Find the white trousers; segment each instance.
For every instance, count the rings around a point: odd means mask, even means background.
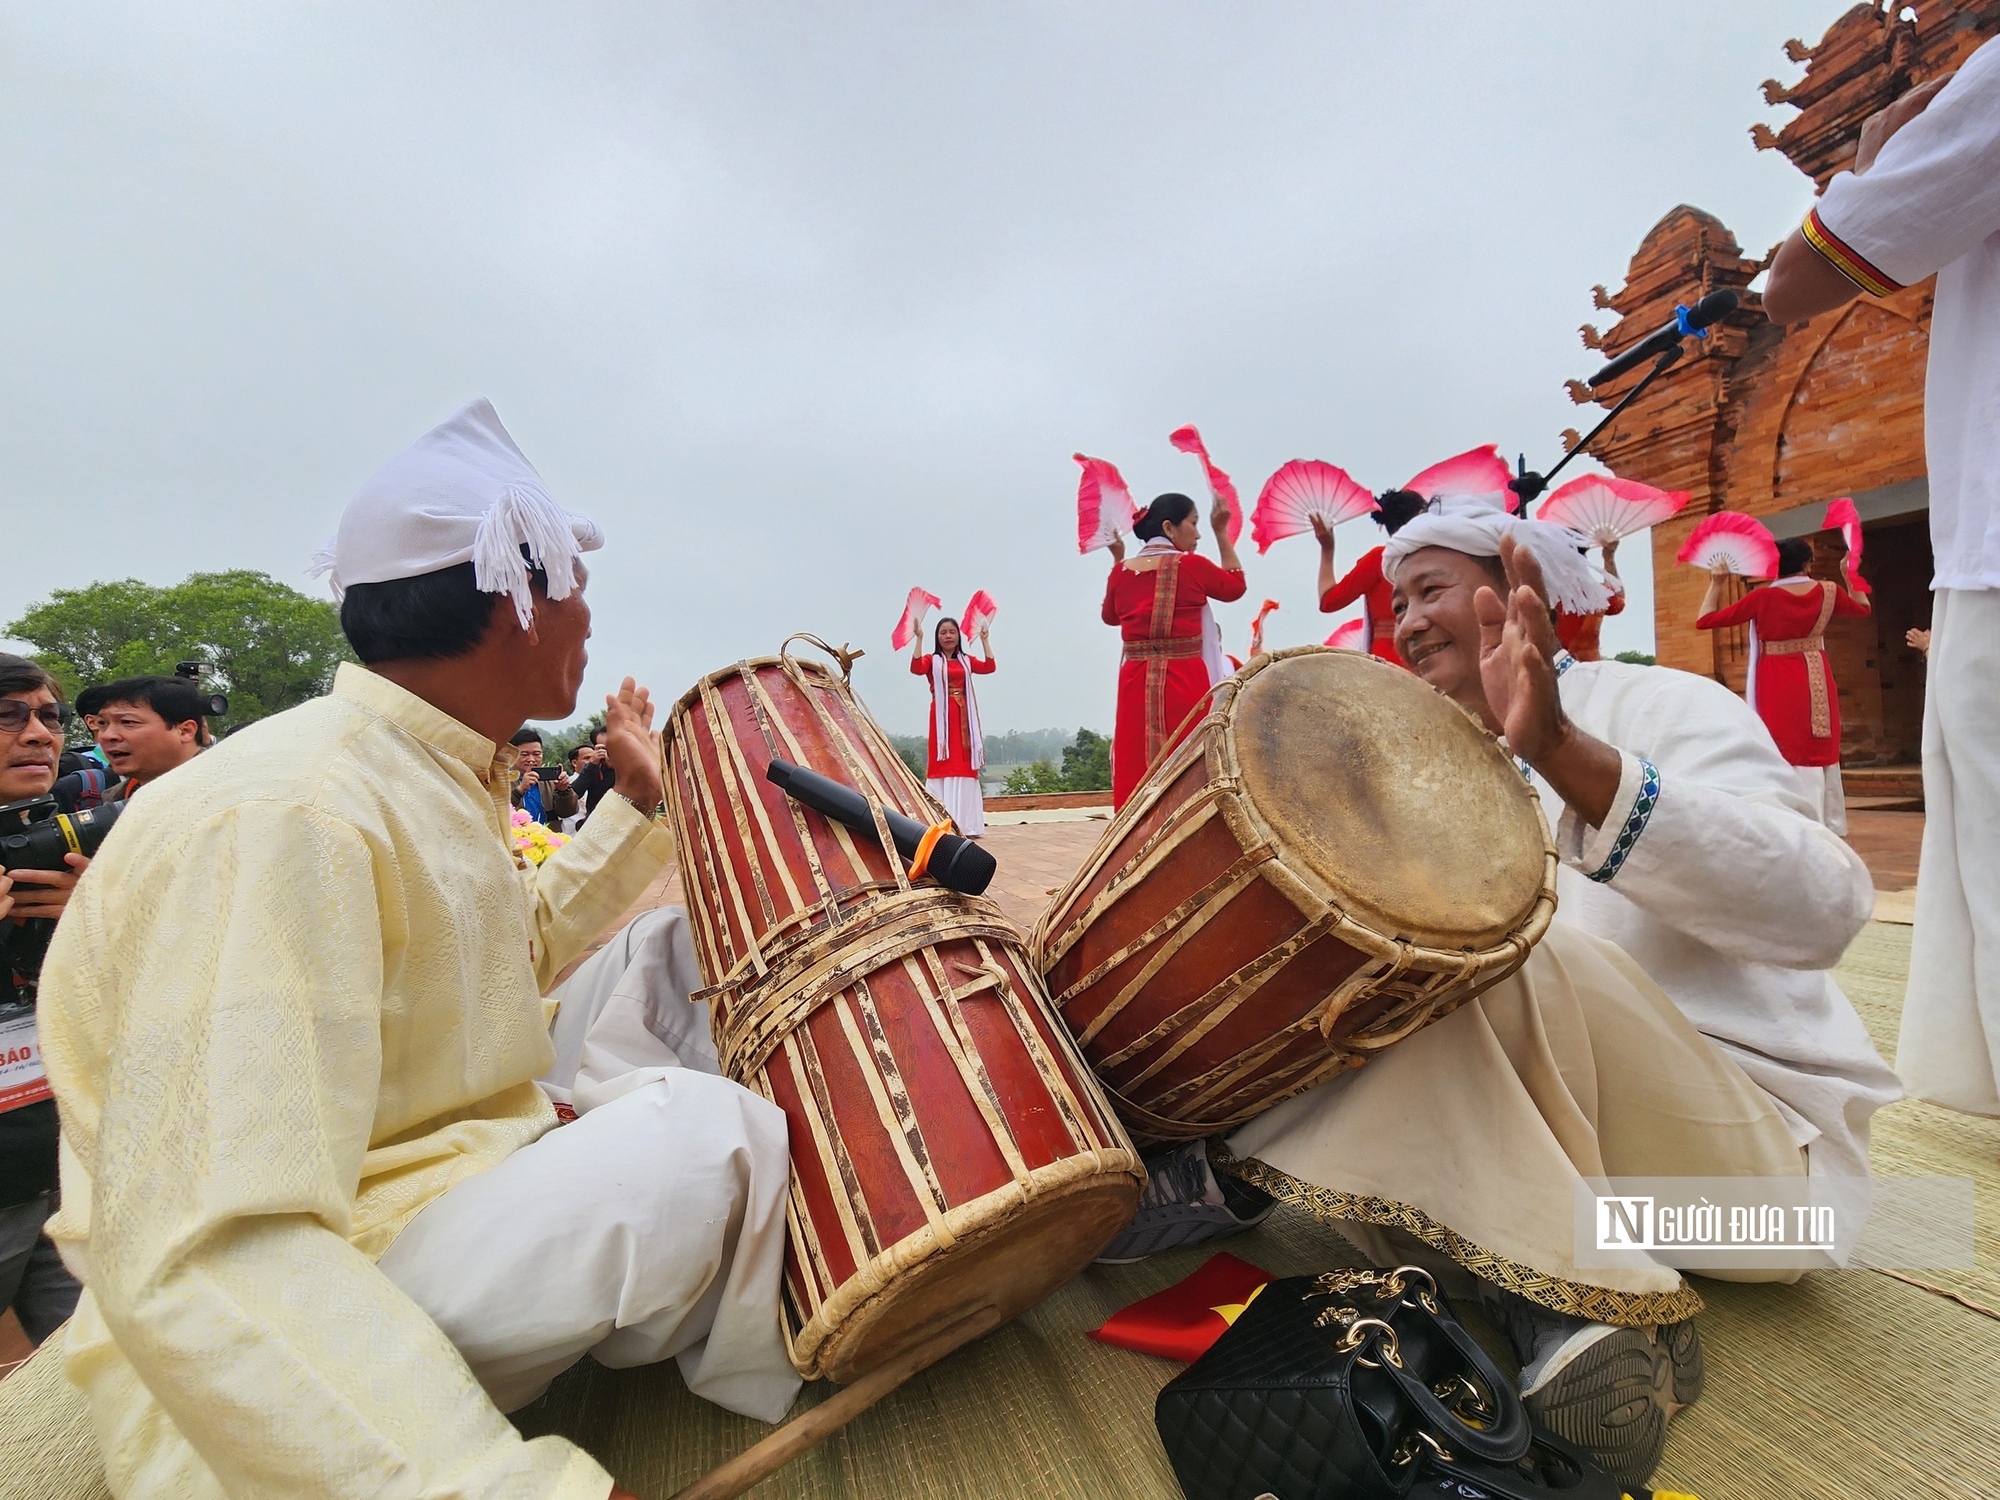
[[[2000,590],[1938,590],[1934,595],[1923,736],[1923,766],[1926,820],[1921,852],[1911,966],[1897,1054],[1897,1068],[1910,1094],[1963,1112],[2000,1117]]]
[[[979,780],[974,777],[933,778],[926,780],[927,791],[937,799],[952,818],[958,832],[965,837],[974,838],[983,837],[985,830],[982,789]]]
[[[1802,1176],[1808,1165],[1772,1099],[1693,1024],[1621,948],[1558,920],[1514,976],[1367,1062],[1269,1110],[1228,1137],[1230,1152],[1284,1175],[1281,1182],[1250,1167],[1250,1179],[1349,1231],[1356,1224],[1413,1235],[1473,1274],[1552,1308],[1598,1321],[1643,1326],[1689,1317],[1699,1301],[1669,1266],[1578,1267],[1573,1194],[1576,1180],[1621,1176]],[[1348,1235],[1367,1255],[1401,1254],[1396,1241],[1361,1228]],[[1715,1273],[1731,1279],[1797,1279],[1788,1271]]]
[[[1837,836],[1845,837],[1848,827],[1841,768],[1837,764],[1829,766],[1797,766],[1793,768],[1803,793],[1819,821]]]
[[[451,1188],[417,1215],[381,1258],[381,1269],[440,1325],[503,1411],[524,1406],[584,1353],[615,1369],[676,1357],[690,1390],[733,1411],[774,1423],[785,1415],[801,1383],[786,1354],[778,1317],[789,1172],[785,1119],[775,1105],[716,1075],[713,1047],[707,1044],[705,1007],[687,1001],[694,964],[683,911],[673,907],[641,915],[556,992],[558,1064],[545,1088],[573,1098],[580,1115],[490,1169]]]

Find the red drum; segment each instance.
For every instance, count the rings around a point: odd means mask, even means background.
[[[726,1075],[779,1105],[789,1120],[792,1167],[787,1268],[790,1356],[803,1375],[848,1381],[961,1320],[982,1327],[1027,1309],[1087,1264],[1132,1216],[1144,1180],[1138,1156],[1051,1008],[1019,934],[994,903],[909,879],[884,826],[871,840],[793,801],[763,776],[778,757],[856,786],[871,799],[932,823],[942,816],[845,683],[850,654],[836,653],[842,673],[780,653],[709,675],[677,702],[664,736],[668,801],[719,1053]]]
[[[1059,1010],[1138,1141],[1188,1140],[1228,1129],[1408,1036],[1516,970],[1545,930],[1555,908],[1556,851],[1534,795],[1515,763],[1465,712],[1409,672],[1365,654],[1306,647],[1260,656],[1214,691],[1211,710],[1153,770],[1037,925],[1032,953]]]

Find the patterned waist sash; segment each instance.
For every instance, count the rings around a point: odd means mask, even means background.
[[[1202,654],[1202,639],[1198,636],[1133,641],[1129,639],[1123,643],[1125,661],[1160,661],[1176,659],[1199,658]]]
[[[1766,655],[1804,655],[1810,702],[1810,724],[1812,737],[1831,738],[1831,697],[1825,659],[1825,629],[1834,609],[1834,585],[1821,580],[1822,601],[1818,619],[1811,634],[1806,637],[1783,640],[1759,640],[1760,651]]]

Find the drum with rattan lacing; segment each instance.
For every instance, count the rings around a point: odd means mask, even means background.
[[[1185,1140],[1230,1128],[1403,1039],[1516,970],[1555,911],[1556,852],[1535,796],[1514,761],[1468,714],[1412,674],[1369,655],[1306,646],[1258,657],[1213,692],[1209,713],[1162,758],[1037,925],[1031,950],[1056,1005],[1137,1141]]]
[[[835,652],[842,672],[780,652],[708,675],[677,702],[664,735],[667,795],[717,1047],[725,1074],[780,1106],[788,1120],[792,1167],[786,1272],[791,1359],[805,1376],[850,1380],[959,1321],[980,1329],[1031,1306],[1088,1263],[1132,1216],[1144,1180],[1137,1154],[1050,1006],[1019,932],[994,903],[909,877],[885,826],[861,835],[788,798],[763,772],[778,757],[855,786],[870,800],[933,823],[942,816],[845,683],[851,653]]]

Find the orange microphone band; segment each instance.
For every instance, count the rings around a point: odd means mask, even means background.
[[[951,831],[953,826],[948,817],[929,827],[918,843],[909,873],[911,880],[919,879],[926,873],[929,861],[938,843],[944,834]]]

